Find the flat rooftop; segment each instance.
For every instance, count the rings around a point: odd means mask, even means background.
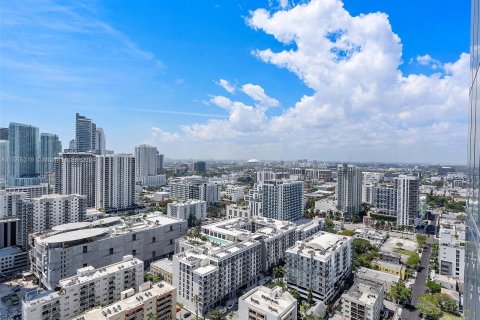
[[[0,257],[4,257],[14,255],[22,252],[22,251],[20,247],[15,247],[16,246],[12,247],[7,247],[0,249]]]
[[[151,263],[150,266],[151,267],[157,267],[170,273],[173,273],[173,261],[167,258],[159,260],[158,260]]]
[[[399,281],[401,277],[397,275],[393,275],[382,271],[370,269],[364,267],[360,267],[356,272],[356,275],[358,278],[367,279],[384,283],[394,283]]]
[[[108,233],[110,229],[106,228],[88,228],[84,229],[65,232],[46,237],[42,239],[42,242],[49,244],[68,242],[76,241],[84,239],[92,238],[98,236]]]
[[[379,297],[379,292],[384,290],[384,286],[376,282],[363,279],[357,279],[352,286],[347,292],[342,295],[342,298],[362,303],[368,306],[373,306]]]
[[[280,287],[276,287],[272,289],[262,286],[258,286],[245,294],[239,298],[239,301],[243,301],[251,306],[253,306],[258,309],[263,310],[268,313],[271,313],[279,315],[283,315],[287,311],[291,310],[292,308],[296,308],[297,300],[289,293],[285,291]]]

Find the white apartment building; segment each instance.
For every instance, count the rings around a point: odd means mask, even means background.
[[[325,303],[330,303],[335,296],[342,290],[345,279],[348,278],[352,270],[352,238],[347,236],[342,236],[329,233],[321,232],[303,241],[297,241],[295,245],[286,251],[287,257],[287,283],[288,287],[297,290],[302,297],[306,298],[310,289],[315,301],[319,300]]]
[[[452,277],[461,281],[464,281],[465,258],[465,228],[463,224],[449,224],[445,223],[441,225],[439,236],[439,269],[441,275]]]
[[[240,186],[233,185],[229,185],[226,189],[227,196],[232,200],[230,201],[235,201],[244,200],[245,196],[244,187]]]
[[[297,300],[289,293],[285,291],[280,287],[276,287],[271,289],[263,286],[259,286],[251,290],[239,298],[238,309],[238,319],[261,320],[297,320]]]
[[[338,164],[337,171],[337,185],[336,189],[337,207],[339,210],[350,216],[354,214],[358,214],[361,210],[362,198],[362,173],[360,169],[353,165],[343,164]]]
[[[39,197],[41,196],[49,193],[49,188],[47,183],[43,183],[36,185],[14,186],[7,187],[5,190],[8,193],[22,192],[27,194],[27,198],[32,198]]]
[[[53,291],[34,290],[26,293],[22,306],[23,320],[54,320],[69,319],[76,316],[81,313],[95,307],[112,303],[121,299],[121,293],[126,290],[132,288],[138,288],[144,281],[144,265],[142,261],[131,256],[125,256],[121,262],[116,263],[100,268],[95,269],[91,266],[78,269],[76,275],[59,281],[59,290]]]
[[[191,177],[186,177],[177,180],[169,184],[171,189],[171,194],[172,198],[179,200],[185,200],[194,199],[206,201],[208,203],[216,203],[220,202],[221,198],[220,192],[221,186],[213,183],[205,182],[205,179],[198,176],[193,176]]]
[[[419,195],[420,180],[414,176],[401,175],[394,179],[395,183],[395,188],[397,192],[396,200],[397,204],[397,225],[415,226],[418,215],[420,210],[419,206],[420,200],[419,202],[420,193]]]
[[[101,307],[93,309],[74,319],[77,320],[113,320],[136,319],[142,319],[146,320],[150,319],[167,320],[175,319],[176,309],[176,303],[175,288],[164,282],[154,284],[147,282],[139,286],[139,291],[136,295],[133,289],[126,290],[122,294],[122,299],[105,307]]]
[[[23,192],[10,191],[8,192],[5,190],[0,190],[0,219],[10,217],[14,217],[18,215],[21,211],[22,204],[22,200],[24,200],[28,197],[27,193]]]
[[[248,207],[252,216],[262,216],[263,213],[262,208],[262,201],[260,192],[257,188],[253,188],[249,190],[249,194],[245,197],[248,202]]]
[[[173,217],[180,219],[187,220],[191,217],[195,217],[195,219],[202,221],[206,219],[207,206],[207,202],[202,200],[186,200],[184,201],[177,201],[170,203],[168,203],[167,208],[167,215]]]
[[[115,155],[111,155],[97,156],[96,163],[96,176],[95,199],[95,207],[98,208],[111,209],[109,208],[122,209],[131,208],[135,203],[135,159],[133,155],[125,154],[119,154]]]
[[[22,210],[18,216],[19,220],[18,226],[18,244],[27,249],[28,247],[28,235],[34,233],[42,232],[51,229],[56,226],[68,223],[82,222],[85,218],[86,212],[86,205],[87,197],[84,195],[78,195],[74,194],[68,195],[50,194],[35,198],[24,200],[22,204]]]
[[[146,176],[142,176],[140,179],[141,184],[146,187],[155,187],[162,186],[166,185],[166,175],[161,174],[163,175]]]
[[[173,262],[171,259],[165,258],[166,259],[162,259],[152,262],[150,265],[150,272],[156,275],[162,276],[162,280],[170,284],[172,284],[173,271]]]
[[[260,195],[262,206],[262,216],[275,219],[293,221],[302,218],[304,209],[303,192],[304,189],[303,182],[299,181],[285,180],[271,180],[258,183],[256,186]]]
[[[244,217],[247,218],[252,217],[251,211],[249,207],[240,206],[235,204],[231,204],[226,206],[226,213],[227,219],[238,218]]]
[[[363,279],[357,279],[352,286],[346,293],[342,294],[343,317],[347,320],[379,320],[381,311],[383,310],[383,302],[385,289],[383,285],[376,282]]]
[[[31,271],[39,278],[40,285],[48,289],[54,288],[61,279],[74,275],[77,269],[85,267],[89,265],[98,268],[121,261],[125,255],[131,255],[143,261],[147,266],[152,261],[172,255],[175,247],[175,240],[186,234],[187,226],[187,221],[164,216],[155,213],[148,216],[133,216],[123,219],[116,217],[107,218],[89,223],[81,223],[61,225],[49,232],[34,234],[31,238],[32,249],[30,253],[31,265]]]
[[[96,169],[96,155],[89,153],[61,153],[54,161],[55,185],[54,193],[67,195],[72,194],[87,195],[87,207],[95,207]]]
[[[162,174],[163,168],[163,155],[160,155],[157,148],[153,146],[143,144],[135,147],[135,178],[136,182],[149,181],[147,180],[142,180],[144,177],[155,176]]]
[[[28,252],[21,249],[21,248],[15,246],[11,246],[0,249],[0,274],[9,276],[10,275],[14,275],[26,270],[28,265]]]

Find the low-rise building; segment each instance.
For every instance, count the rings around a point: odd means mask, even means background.
[[[48,289],[53,289],[61,279],[72,276],[76,273],[76,270],[90,265],[95,268],[99,268],[121,261],[125,255],[131,255],[143,261],[147,266],[153,261],[170,256],[174,253],[175,240],[184,235],[187,229],[187,221],[159,215],[158,213],[153,213],[147,216],[132,216],[127,218],[113,217],[103,219],[89,223],[77,223],[58,226],[52,231],[31,235],[32,248],[30,256],[31,262],[31,270],[37,277],[41,285]]]
[[[229,185],[226,189],[227,196],[233,201],[235,202],[240,200],[244,200],[245,197],[244,188],[245,187],[233,185]]]
[[[240,206],[236,204],[231,204],[226,206],[226,213],[227,219],[240,218],[245,217],[243,218],[247,218],[252,217],[252,212],[250,208],[246,206]]]
[[[401,280],[405,280],[405,266],[403,265],[388,262],[379,260],[378,259],[375,263],[378,267],[380,271],[388,273],[394,275],[399,276]]]
[[[286,277],[288,287],[299,292],[300,295],[305,298],[311,293],[314,301],[321,301],[329,304],[335,296],[342,290],[345,280],[350,276],[352,269],[352,237],[338,235],[324,232],[321,232],[303,241],[297,241],[295,245],[286,251],[287,257],[287,273]]]
[[[346,293],[342,294],[343,319],[350,320],[376,320],[380,319],[380,314],[383,309],[384,290],[384,286],[376,282],[362,279],[357,279],[353,285]]]
[[[465,256],[465,232],[463,224],[445,223],[441,225],[439,236],[439,269],[441,275],[454,277],[462,281],[464,280]]]
[[[379,259],[383,260],[384,261],[396,264],[401,264],[401,254],[400,254],[393,252],[386,251],[380,250],[379,253]]]
[[[26,270],[28,266],[28,251],[23,251],[20,247],[12,246],[11,247],[7,247],[0,249],[0,275],[11,276],[9,275],[14,275],[21,272]]]
[[[362,279],[376,282],[384,285],[385,291],[389,291],[390,288],[396,283],[400,281],[400,276],[396,275],[392,275],[392,274],[377,270],[369,269],[370,268],[361,267],[355,272],[355,276],[359,279]]]
[[[168,203],[167,208],[167,215],[173,217],[180,219],[187,220],[191,219],[193,217],[197,220],[202,221],[206,219],[207,204],[206,201],[200,200],[185,200],[183,201],[177,201],[170,203]]]
[[[172,284],[173,265],[173,261],[167,258],[152,262],[150,266],[150,272],[161,277],[166,282],[170,284]]]
[[[123,292],[121,300],[107,306],[93,309],[78,317],[74,318],[76,320],[109,320],[132,319],[151,319],[166,320],[175,319],[176,309],[176,305],[175,288],[166,282],[162,282],[155,284],[148,282],[140,286],[139,291],[136,295],[134,290],[130,289]]]
[[[276,287],[272,289],[263,286],[259,286],[251,290],[239,298],[238,319],[265,320],[297,320],[297,300],[289,293],[285,291],[280,287]]]

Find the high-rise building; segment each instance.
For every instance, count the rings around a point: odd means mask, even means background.
[[[8,132],[8,128],[0,128],[0,140],[8,140],[9,136]]]
[[[118,301],[122,299],[122,293],[126,290],[138,288],[144,282],[144,265],[142,261],[130,255],[126,255],[121,262],[120,262],[96,269],[91,266],[89,266],[78,269],[76,275],[59,281],[59,291],[37,289],[27,292],[22,304],[23,320],[29,320],[45,319],[53,320],[70,319],[79,314],[101,305],[104,305]]]
[[[61,142],[56,134],[45,133],[41,133],[40,138],[40,151],[39,168],[40,175],[43,179],[46,173],[53,172],[53,164],[54,158],[58,156],[62,151],[62,146]]]
[[[206,174],[207,171],[206,166],[206,162],[204,161],[197,161],[195,162],[194,163],[194,172],[202,174]]]
[[[394,185],[386,184],[382,184],[371,187],[371,202],[368,203],[372,204],[377,210],[377,213],[383,215],[391,216],[393,217],[397,217],[397,198],[398,192]]]
[[[162,154],[158,154],[157,157],[157,175],[161,175],[164,174],[164,155]]]
[[[7,183],[8,171],[8,166],[9,150],[8,141],[6,140],[0,140],[0,189],[5,187]]]
[[[343,319],[348,320],[379,320],[381,317],[381,313],[383,310],[383,303],[385,290],[384,285],[377,282],[364,279],[357,279],[349,290],[342,295]]]
[[[127,154],[119,154],[115,155],[96,156],[96,166],[95,207],[98,208],[111,209],[109,208],[122,209],[131,208],[135,202],[135,159],[133,155]]]
[[[297,320],[297,300],[288,292],[279,287],[270,288],[262,286],[254,288],[239,298],[238,317],[239,319],[260,320]]]
[[[303,217],[303,188],[304,190],[303,182],[299,181],[283,180],[268,180],[258,183],[256,186],[261,196],[262,208],[262,216],[275,219],[293,221]]]
[[[159,153],[156,147],[144,144],[135,147],[135,160],[136,164],[135,171],[135,182],[142,182],[142,177],[151,176],[155,176],[163,174],[163,155],[159,154]]]
[[[35,198],[22,200],[22,209],[17,215],[19,220],[18,225],[18,245],[22,246],[24,249],[28,249],[28,235],[34,233],[42,232],[63,224],[70,223],[75,223],[84,221],[86,213],[86,196],[73,194],[69,195],[50,194]]]
[[[297,291],[303,298],[307,298],[310,292],[314,301],[321,301],[325,303],[331,303],[336,296],[343,290],[343,286],[350,275],[352,271],[352,238],[347,236],[342,236],[325,232],[321,232],[303,241],[299,241],[292,247],[286,250],[287,258],[287,283],[288,287]]]
[[[96,142],[95,141],[96,150],[95,148],[96,154],[102,155],[105,155],[106,153],[106,139],[105,134],[103,128],[96,127],[96,132],[95,136]]]
[[[345,164],[338,164],[337,169],[337,185],[336,189],[337,205],[338,209],[348,216],[360,213],[362,206],[362,173],[360,169],[353,165]]]
[[[220,191],[221,187],[218,185],[213,183],[205,182],[206,180],[196,176],[182,178],[170,183],[171,191],[171,195],[173,199],[180,200],[185,200],[194,199],[203,200],[209,203],[216,203],[221,201]]]
[[[419,204],[420,196],[419,192],[420,184],[420,180],[414,176],[401,175],[394,179],[395,183],[395,188],[397,193],[396,197],[397,209],[397,224],[399,225],[416,226],[416,221],[419,215]]]
[[[480,313],[480,214],[479,206],[480,198],[479,186],[480,182],[479,170],[480,162],[480,148],[478,148],[480,140],[480,122],[477,120],[480,113],[480,101],[478,97],[480,90],[480,81],[478,77],[480,65],[480,40],[478,36],[480,33],[480,0],[471,0],[471,32],[470,55],[470,73],[471,71],[469,92],[470,96],[468,158],[468,186],[466,244],[465,279],[464,292],[464,316],[466,320],[472,320],[477,318]]]
[[[18,192],[12,191],[12,192],[4,190],[0,190],[0,219],[8,217],[15,217],[19,215],[21,211],[22,201],[28,198],[28,194],[22,192]]]
[[[181,219],[188,220],[193,217],[197,220],[202,221],[206,219],[206,215],[207,205],[206,201],[200,200],[187,200],[185,201],[177,201],[170,203],[168,203],[167,208],[167,215],[170,216]]]
[[[9,128],[9,148],[8,152],[9,156],[8,167],[8,175],[7,184],[12,186],[23,185],[36,184],[40,183],[38,161],[40,154],[40,141],[39,128],[29,125],[17,123],[10,123]]]
[[[75,275],[78,269],[88,266],[99,268],[121,261],[125,255],[131,255],[143,261],[147,266],[153,261],[170,256],[174,253],[176,239],[186,234],[187,228],[187,221],[154,214],[146,216],[133,216],[123,219],[119,217],[106,218],[91,222],[88,226],[84,223],[78,224],[69,224],[57,226],[54,230],[31,235],[31,242],[32,248],[30,256],[31,262],[31,270],[39,280],[40,285],[51,290],[58,284],[61,279]]]
[[[75,152],[85,152],[92,151],[96,150],[96,133],[97,135],[96,124],[92,120],[80,115],[79,113],[76,113],[75,139]]]
[[[67,195],[70,194],[78,194],[87,196],[87,207],[95,207],[95,193],[96,181],[95,177],[96,163],[96,156],[90,153],[71,153],[63,153],[54,159],[55,187],[55,193]]]

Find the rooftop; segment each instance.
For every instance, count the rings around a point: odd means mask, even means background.
[[[331,255],[338,247],[343,245],[352,239],[351,237],[324,232],[320,232],[303,241],[299,241],[292,247],[286,251],[289,252],[303,255],[308,256],[314,255],[318,258],[323,259],[326,257]]]
[[[251,290],[238,299],[248,304],[257,308],[273,314],[282,315],[287,311],[291,310],[292,308],[296,308],[297,300],[289,293],[278,287],[271,289],[263,286],[259,286]]]
[[[345,293],[341,296],[345,299],[351,300],[362,303],[368,306],[373,306],[379,297],[379,293],[384,290],[384,286],[376,282],[363,279],[357,279],[354,283],[352,287]]]
[[[362,267],[356,271],[356,275],[358,278],[367,279],[383,283],[387,282],[388,283],[394,283],[399,281],[400,277],[397,275],[393,275],[382,271],[370,269]]]
[[[150,266],[151,267],[157,267],[170,273],[174,272],[173,271],[173,261],[167,258],[159,260],[158,260],[151,263]]]
[[[22,252],[21,248],[17,247],[6,247],[1,249],[0,250],[0,257],[4,257],[9,256],[20,253]]]

